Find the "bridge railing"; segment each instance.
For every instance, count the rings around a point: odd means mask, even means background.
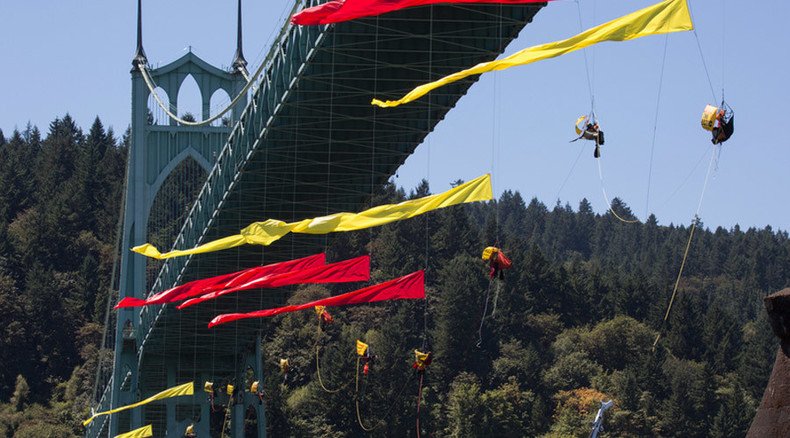
[[[273,43],[264,61],[265,67],[256,90],[228,138],[188,214],[186,219],[173,244],[173,248],[189,248],[201,243],[230,193],[239,179],[241,170],[267,135],[268,131],[289,94],[298,81],[303,65],[311,59],[326,30],[326,26],[293,26],[288,19]],[[179,282],[191,260],[191,256],[166,260],[161,269],[148,295],[173,286]],[[142,357],[143,350],[155,324],[164,311],[164,306],[146,306],[140,312],[140,322],[137,327],[138,358]],[[289,17],[301,6],[308,7],[321,2],[317,0],[297,0]]]

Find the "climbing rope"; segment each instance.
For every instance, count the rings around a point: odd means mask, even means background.
[[[496,313],[497,307],[498,298],[501,290],[501,281],[497,281],[494,295],[493,302],[492,310],[490,316],[494,317]]]
[[[361,357],[362,356],[358,356],[356,361],[355,384],[355,401],[357,420],[359,425],[364,431],[369,432],[375,429],[378,426],[373,426],[369,428],[365,426],[362,420],[360,412],[359,403],[359,365]]]
[[[580,147],[580,149],[575,160],[557,192],[554,198],[559,201],[559,197],[561,193],[574,171],[585,149],[584,147]]]
[[[384,415],[378,421],[375,426],[368,427],[364,426],[361,416],[358,397],[359,387],[359,366],[360,358],[358,355],[357,364],[355,388],[355,396],[356,406],[357,420],[361,428],[367,432],[369,432],[385,424],[385,422],[390,416],[397,405],[394,401],[389,404],[389,408],[385,411]],[[410,379],[405,379],[403,385],[398,390],[393,397],[389,397],[390,400],[399,400],[405,389],[411,381]]]
[[[598,120],[595,111],[595,100],[593,80],[592,81],[587,53],[587,49],[583,49],[585,71],[586,75],[591,108],[588,118],[589,122],[594,124],[598,124]],[[602,192],[607,205],[608,210],[612,213],[613,216],[622,222],[627,223],[636,223],[640,221],[636,220],[628,220],[621,217],[613,210],[604,186],[604,181],[600,162],[600,158],[596,158],[598,171]],[[576,0],[579,26],[580,32],[584,29],[583,25],[581,8],[579,0]],[[573,167],[568,175],[568,178],[573,170]],[[563,184],[563,188],[567,180],[567,176],[566,180]],[[596,148],[598,144],[596,139]]]
[[[698,204],[690,230],[689,237],[685,247],[684,253],[676,280],[674,284],[673,291],[658,333],[652,347],[654,351],[662,335],[663,331],[672,309],[678,289],[680,280],[689,254],[691,245],[696,227],[700,219],[700,211],[711,173],[716,156],[716,147],[714,146]]]
[[[336,393],[340,391],[343,387],[342,386],[335,389],[328,389],[324,384],[321,376],[320,365],[320,344],[319,344],[322,333],[321,326],[321,321],[319,317],[317,331],[318,335],[316,340],[315,349],[315,354],[316,368],[318,380],[320,386],[325,392],[330,393]]]
[[[596,159],[598,171],[601,187],[602,193],[608,209],[612,214],[616,218],[622,222],[630,224],[639,222],[638,219],[631,220],[625,219],[618,215],[614,210],[606,192],[604,182],[603,173],[602,175],[601,158]]]
[[[707,150],[703,150],[702,154],[699,157],[695,164],[683,180],[677,186],[671,193],[659,206],[659,208],[666,206],[675,196],[686,184],[691,178],[697,170],[697,169],[704,160],[704,159],[707,154]]]
[[[417,438],[420,438],[421,434],[420,425],[420,409],[421,405],[422,393],[424,373],[420,373],[420,376],[418,390],[417,404],[416,423],[416,434]]]
[[[492,278],[489,282],[489,285],[487,289],[485,298],[484,307],[479,327],[478,332],[478,340],[476,344],[477,349],[482,347],[482,331],[486,317],[487,317],[488,305],[490,297],[491,288],[492,284],[497,280]]]
[[[225,438],[225,432],[227,427],[229,416],[231,404],[230,400],[225,410],[225,414],[221,431],[221,438]]]
[[[582,50],[584,60],[585,70],[587,80],[588,90],[590,95],[591,105],[591,113],[594,114],[594,106],[595,102],[593,84],[590,71],[587,53],[587,49],[586,48]],[[584,31],[580,1],[576,0],[577,9],[578,15],[578,19],[580,32]]]
[[[669,34],[666,34],[665,37],[663,53],[659,79],[658,89],[655,109],[654,124],[651,144],[649,165],[647,191],[645,206],[645,219],[647,219],[649,212],[650,188],[651,190],[653,162],[656,139],[660,105],[667,53]]]
[[[693,32],[700,56],[704,69],[708,82],[714,103],[718,101],[715,93],[713,85],[704,55],[696,28],[696,26],[692,32]],[[689,2],[689,13],[691,17],[693,23],[693,12],[691,6],[691,2]]]

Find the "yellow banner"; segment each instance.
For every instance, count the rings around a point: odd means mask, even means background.
[[[88,419],[83,422],[83,426],[87,426],[97,417],[111,414],[141,406],[155,401],[173,397],[192,395],[194,394],[194,387],[193,382],[188,383],[167,389],[146,399],[136,403],[103,412],[96,413]]]
[[[115,436],[114,438],[148,438],[153,437],[152,425],[146,425],[146,426],[124,433]]]
[[[442,193],[394,204],[381,205],[358,213],[345,212],[289,223],[272,219],[254,223],[241,230],[240,234],[223,238],[186,250],[175,250],[161,254],[158,249],[148,243],[132,248],[132,251],[152,258],[163,259],[194,254],[206,253],[235,247],[245,244],[269,245],[289,233],[323,234],[365,229],[415,217],[431,211],[459,204],[493,199],[491,176],[487,174]]]
[[[435,89],[470,76],[531,63],[560,56],[604,41],[624,41],[651,35],[694,30],[686,0],[667,0],[657,4],[632,13],[593,28],[564,40],[531,47],[499,60],[482,63],[468,69],[457,72],[432,82],[417,87],[400,99],[392,101],[383,101],[374,98],[371,103],[381,107],[393,107],[416,100]]]

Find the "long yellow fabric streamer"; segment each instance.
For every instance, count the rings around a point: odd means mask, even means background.
[[[163,259],[194,254],[206,253],[235,247],[246,244],[268,245],[290,233],[325,234],[332,232],[342,232],[365,229],[415,217],[424,213],[458,204],[490,200],[494,198],[489,173],[442,193],[394,204],[381,205],[358,213],[345,212],[289,223],[272,219],[254,223],[241,230],[240,234],[223,238],[186,250],[175,250],[165,253],[160,253],[157,248],[148,243],[132,248],[133,251],[152,258]]]
[[[152,425],[149,424],[143,427],[124,433],[115,436],[114,438],[148,438],[153,437],[153,432]]]
[[[564,40],[531,47],[520,51],[502,59],[478,64],[474,67],[451,74],[440,79],[417,87],[400,99],[392,101],[383,101],[374,98],[371,103],[381,107],[395,107],[415,100],[435,89],[473,75],[510,68],[560,56],[604,41],[625,41],[651,35],[693,30],[693,25],[686,0],[667,0],[603,24]]]
[[[110,410],[94,414],[88,419],[83,422],[83,426],[87,426],[96,418],[100,416],[107,415],[135,408],[155,401],[173,397],[192,395],[194,394],[194,386],[193,382],[188,383],[167,389],[148,398],[139,402]]]

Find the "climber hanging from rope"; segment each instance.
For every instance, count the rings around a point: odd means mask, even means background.
[[[336,393],[340,391],[341,387],[330,389],[325,385],[321,376],[320,354],[321,346],[320,344],[324,327],[334,322],[333,318],[324,305],[315,305],[314,309],[316,313],[318,322],[316,335],[315,354],[315,363],[318,380],[320,386],[326,393]],[[282,358],[280,364],[282,365]]]
[[[486,293],[483,312],[479,326],[477,347],[482,348],[483,337],[482,332],[485,320],[490,316],[494,316],[499,294],[504,276],[504,270],[512,268],[512,262],[504,253],[501,249],[493,246],[489,246],[484,249],[481,258],[485,261],[489,261],[489,273],[490,281]],[[494,295],[492,312],[488,316],[488,305],[492,287],[496,285]]]
[[[730,106],[723,100],[720,106],[716,107],[712,105],[706,105],[702,115],[701,124],[704,130],[711,131],[712,137],[711,141],[714,145],[723,143],[729,139],[734,134],[734,112]]]
[[[259,405],[263,405],[263,399],[264,393],[263,388],[260,382],[256,380],[251,383],[250,388],[250,393],[257,397],[259,400]],[[287,375],[288,359],[280,359],[280,365],[282,370],[283,364],[283,360],[285,361],[286,375]]]
[[[319,319],[319,324],[323,325],[327,325],[332,324],[334,320],[331,314],[326,310],[326,306],[319,305],[314,308],[317,315]]]
[[[222,384],[217,386],[211,381],[205,381],[203,389],[206,394],[207,392],[207,398],[213,412],[217,411],[215,402],[218,395],[222,395],[223,391],[227,396],[227,406],[233,405],[233,398],[236,394],[236,389],[232,383]]]
[[[570,141],[574,142],[580,139],[590,140],[595,142],[594,157],[599,159],[601,155],[600,148],[604,143],[604,133],[600,128],[598,121],[594,114],[587,116],[580,116],[575,123],[575,131],[578,137]]]
[[[489,275],[491,279],[499,278],[500,280],[504,280],[504,270],[510,269],[513,266],[511,261],[498,247],[490,246],[485,248],[482,254],[482,259],[489,262]]]
[[[433,358],[431,352],[424,353],[420,351],[415,349],[414,351],[415,355],[415,361],[412,365],[412,368],[415,369],[418,374],[423,374],[426,370],[428,366],[432,363]]]
[[[369,345],[357,339],[356,343],[356,347],[360,362],[363,364],[363,375],[366,376],[369,374],[370,369],[370,365],[374,358],[369,347]]]
[[[364,431],[369,432],[375,429],[378,425],[368,427],[363,423],[360,411],[360,394],[364,393],[364,389],[367,385],[366,380],[362,381],[365,383],[362,390],[360,390],[359,379],[359,364],[363,362],[363,374],[366,379],[370,371],[370,364],[375,357],[371,353],[369,345],[358,339],[356,343],[357,362],[355,376],[355,391],[354,395],[357,418],[358,423]]]
[[[215,392],[213,382],[207,381],[204,384],[204,390],[207,394],[207,398],[211,409],[211,413],[216,411],[214,402],[215,398]]]

